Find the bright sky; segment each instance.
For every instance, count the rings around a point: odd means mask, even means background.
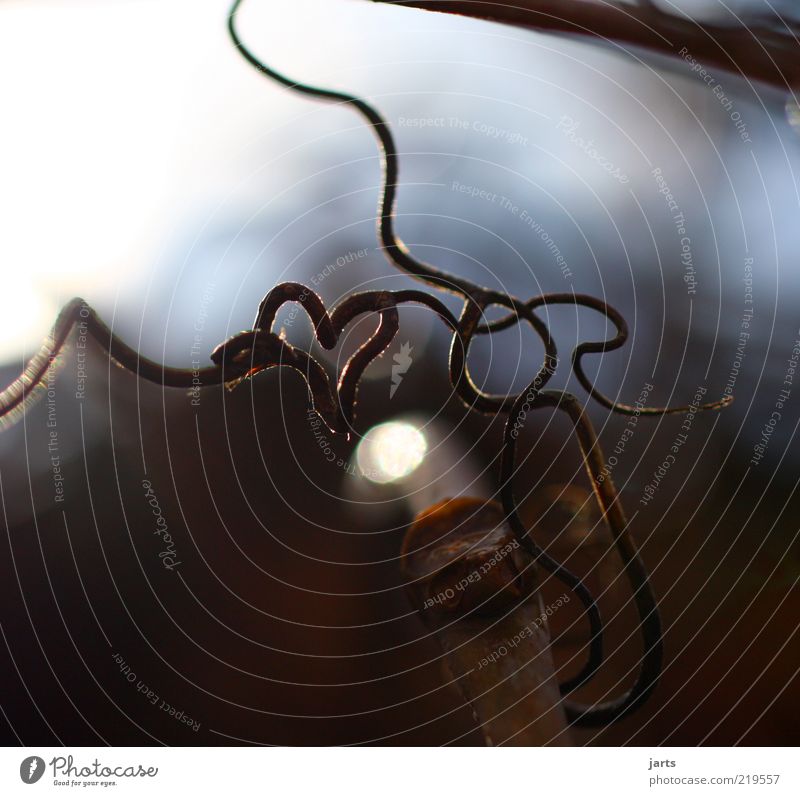
[[[230,44],[225,27],[228,0],[137,0],[48,2],[7,0],[0,5],[0,97],[4,120],[0,132],[0,316],[3,320],[0,347],[0,363],[39,343],[63,302],[77,293],[92,301],[111,296],[155,265],[162,242],[216,194],[225,194],[247,166],[239,154],[266,125],[275,126],[297,106],[297,101],[251,72]],[[254,26],[257,43],[267,42],[276,60],[291,58],[291,67],[308,66],[319,50],[297,45],[304,3],[293,3],[293,20],[282,19],[280,37],[274,34],[275,4],[254,2],[242,12],[243,25]]]

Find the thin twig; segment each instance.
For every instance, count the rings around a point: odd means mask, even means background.
[[[696,21],[683,11],[670,13],[649,2],[636,4],[598,0],[516,0],[509,2],[494,0],[373,0],[380,2],[474,17],[559,34],[570,34],[602,41],[617,46],[633,46],[680,58],[682,49],[707,68],[721,70],[782,89],[797,89],[800,85],[800,46],[797,23],[782,19],[777,13],[768,27],[761,16],[740,21],[732,15],[730,24]]]
[[[568,393],[544,389],[558,367],[557,350],[546,323],[535,313],[537,308],[550,304],[569,303],[599,311],[616,326],[616,335],[608,340],[580,343],[571,354],[572,369],[589,396],[613,412],[630,415],[635,409],[601,394],[584,373],[581,362],[583,355],[616,350],[625,343],[629,331],[621,315],[606,303],[587,295],[544,294],[525,301],[443,272],[415,258],[393,230],[399,158],[390,129],[378,111],[359,97],[295,82],[263,63],[243,43],[234,24],[241,0],[236,0],[229,16],[229,32],[238,50],[259,72],[300,94],[353,107],[369,124],[377,137],[385,166],[379,209],[379,235],[388,258],[401,270],[433,288],[454,293],[464,301],[458,319],[437,298],[423,291],[372,291],[350,295],[328,312],[320,298],[306,286],[288,282],[271,289],[259,306],[253,328],[224,341],[211,353],[212,366],[200,370],[171,368],[145,358],[117,337],[80,298],[71,301],[60,314],[49,338],[18,379],[0,393],[0,418],[15,418],[49,375],[73,327],[80,323],[117,363],[143,378],[169,386],[191,389],[224,383],[232,387],[266,369],[285,365],[299,372],[307,381],[312,405],[333,432],[349,435],[354,419],[358,386],[365,369],[388,347],[398,330],[398,304],[419,303],[435,312],[452,331],[449,368],[452,386],[466,406],[482,413],[507,415],[500,481],[506,515],[514,534],[534,560],[564,582],[582,600],[591,630],[590,657],[579,674],[559,687],[566,695],[593,676],[602,661],[602,622],[594,600],[582,582],[537,546],[518,518],[512,487],[518,429],[528,411],[548,407],[566,412],[574,423],[583,458],[603,514],[611,530],[616,549],[624,564],[639,612],[644,655],[635,685],[625,694],[610,702],[587,706],[565,702],[566,714],[580,725],[616,721],[646,700],[658,679],[661,657],[661,632],[657,609],[646,572],[627,528],[627,523],[611,478],[597,479],[604,460],[592,427],[577,399]],[[544,360],[529,387],[519,394],[493,395],[481,391],[471,378],[467,364],[469,348],[476,334],[489,334],[517,323],[527,323],[539,337],[544,347]],[[301,303],[311,318],[318,341],[326,349],[336,345],[345,327],[362,313],[377,313],[379,321],[375,334],[346,362],[333,389],[325,369],[307,353],[292,346],[272,329],[279,309],[286,301]],[[494,323],[485,323],[486,310],[492,306],[504,307],[510,314]],[[652,407],[639,411],[655,415],[690,411],[689,407]],[[697,409],[721,409],[731,401],[727,398],[702,405]]]

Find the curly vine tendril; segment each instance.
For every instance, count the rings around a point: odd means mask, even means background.
[[[311,405],[332,432],[349,435],[353,427],[359,381],[368,365],[390,345],[399,328],[398,305],[418,303],[435,312],[453,333],[449,357],[449,376],[453,388],[468,407],[485,414],[507,414],[501,463],[500,490],[505,512],[517,538],[539,564],[573,590],[583,604],[591,632],[588,660],[579,673],[559,687],[564,695],[591,679],[603,661],[603,626],[597,603],[583,582],[536,544],[518,516],[513,487],[516,470],[516,440],[528,411],[547,407],[565,412],[572,421],[593,490],[623,564],[636,602],[644,651],[635,685],[616,700],[586,706],[563,701],[569,720],[582,725],[598,725],[615,721],[642,704],[654,689],[661,670],[662,636],[657,604],[612,479],[600,477],[604,461],[594,429],[579,400],[569,393],[544,389],[559,363],[556,347],[547,325],[534,311],[548,305],[569,304],[590,308],[604,315],[617,329],[613,339],[578,344],[571,354],[571,367],[581,385],[593,399],[614,413],[659,415],[691,411],[689,407],[635,407],[613,400],[597,390],[581,366],[583,355],[618,350],[626,341],[629,333],[624,318],[607,303],[588,295],[569,293],[542,294],[526,301],[475,284],[416,259],[395,232],[394,221],[399,156],[390,129],[380,113],[360,97],[295,82],[261,62],[243,43],[236,28],[236,17],[242,0],[235,0],[228,17],[228,31],[239,53],[260,73],[299,94],[354,107],[368,123],[377,137],[383,164],[383,177],[378,212],[378,229],[382,247],[393,264],[403,272],[436,289],[460,296],[465,301],[458,319],[438,298],[419,290],[358,292],[345,298],[329,312],[318,295],[304,285],[290,282],[274,286],[261,302],[252,329],[233,336],[212,350],[212,366],[197,370],[170,367],[147,359],[117,337],[82,299],[74,299],[62,309],[49,336],[22,374],[0,394],[0,420],[14,420],[42,387],[75,325],[99,344],[118,365],[156,384],[185,389],[224,384],[232,388],[260,371],[284,365],[299,371],[307,383]],[[524,322],[530,326],[544,345],[544,360],[530,387],[516,395],[491,395],[480,390],[470,376],[467,359],[474,335],[494,333]],[[336,345],[345,327],[362,313],[378,314],[378,325],[372,336],[348,359],[334,388],[324,368],[306,352],[294,347],[273,330],[278,311],[285,302],[299,302],[310,318],[318,343],[328,350]],[[494,305],[509,310],[507,315],[491,323],[485,322],[485,311]],[[728,398],[697,407],[701,409],[719,409],[731,402]]]
[[[610,410],[620,414],[660,415],[690,411],[690,407],[635,407],[612,400],[595,387],[582,368],[583,355],[618,350],[628,340],[628,326],[620,313],[603,301],[587,295],[570,293],[541,295],[524,302],[509,295],[493,291],[441,271],[415,258],[393,229],[398,173],[398,153],[389,127],[377,110],[358,97],[293,81],[260,61],[244,44],[236,31],[235,19],[242,0],[235,0],[229,16],[229,30],[233,41],[246,60],[260,72],[295,92],[351,106],[363,116],[378,138],[384,169],[382,195],[379,206],[379,235],[386,254],[398,268],[429,285],[461,296],[465,302],[457,325],[448,320],[454,331],[450,354],[450,380],[463,401],[472,408],[488,413],[508,413],[501,466],[500,487],[504,508],[516,537],[542,566],[572,589],[583,602],[592,632],[588,661],[579,674],[559,687],[565,695],[590,679],[602,661],[602,623],[597,605],[583,582],[536,545],[519,518],[513,492],[517,431],[527,409],[550,407],[565,411],[573,421],[586,468],[621,559],[636,601],[644,650],[637,679],[632,688],[618,699],[590,706],[565,701],[565,709],[570,720],[583,725],[596,725],[614,722],[642,704],[652,692],[660,675],[662,655],[662,634],[657,605],[646,570],[640,558],[612,479],[599,477],[604,463],[594,429],[577,399],[566,392],[543,391],[557,364],[556,348],[546,324],[533,312],[536,308],[554,304],[574,304],[599,311],[615,325],[616,335],[609,340],[581,343],[572,351],[571,364],[577,380],[592,398]],[[545,347],[544,363],[528,389],[516,396],[491,396],[478,389],[470,377],[467,362],[469,346],[474,334],[491,334],[523,321],[527,322],[539,336]],[[510,313],[496,322],[480,324],[486,309],[494,304],[510,309]],[[699,409],[719,409],[730,403],[730,398],[702,405]]]

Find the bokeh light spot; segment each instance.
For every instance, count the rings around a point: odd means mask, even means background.
[[[428,445],[424,434],[415,426],[406,422],[391,421],[376,426],[369,430],[358,445],[356,456],[359,469],[363,476],[376,483],[389,483],[406,477],[419,467],[425,457]]]

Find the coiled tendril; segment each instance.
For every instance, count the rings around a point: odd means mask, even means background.
[[[517,539],[540,565],[571,588],[582,602],[592,631],[588,659],[579,674],[559,686],[562,694],[568,694],[593,677],[603,660],[603,628],[598,606],[583,582],[536,544],[518,516],[513,487],[518,431],[529,411],[548,407],[565,412],[573,423],[587,473],[632,590],[639,617],[643,654],[636,683],[618,699],[589,706],[563,701],[569,720],[580,725],[598,725],[615,721],[642,704],[652,692],[661,673],[662,635],[658,607],[646,572],[628,528],[628,522],[610,476],[600,477],[605,462],[593,427],[579,400],[569,392],[545,389],[558,363],[557,349],[546,324],[535,312],[546,305],[569,304],[590,308],[604,315],[617,329],[612,339],[579,343],[571,353],[571,366],[579,383],[593,399],[614,413],[658,415],[691,411],[689,407],[633,407],[608,398],[595,387],[582,368],[583,355],[618,350],[626,341],[629,333],[623,316],[608,304],[590,295],[570,293],[541,294],[525,301],[444,272],[414,257],[393,229],[398,171],[398,154],[391,131],[380,113],[360,97],[293,81],[260,61],[243,43],[236,28],[236,16],[242,0],[235,0],[228,17],[229,34],[238,51],[259,72],[297,93],[353,107],[370,126],[377,138],[383,163],[383,177],[378,212],[378,231],[383,250],[398,269],[431,287],[459,296],[464,302],[458,319],[436,296],[417,290],[360,292],[347,297],[328,312],[319,296],[306,286],[291,282],[276,285],[262,300],[252,329],[235,335],[212,350],[211,366],[198,370],[174,368],[147,359],[118,338],[82,299],[74,299],[62,309],[48,339],[20,376],[0,394],[0,418],[12,418],[22,411],[65,345],[71,330],[78,322],[118,364],[141,377],[163,385],[185,389],[225,384],[231,387],[263,370],[286,365],[300,372],[307,382],[312,406],[332,432],[349,435],[353,425],[359,381],[367,366],[390,345],[399,328],[397,306],[409,303],[420,303],[435,312],[452,331],[449,359],[449,377],[454,390],[469,408],[489,415],[506,414],[499,487],[504,509]],[[530,386],[518,394],[494,395],[480,391],[470,376],[466,358],[475,335],[491,334],[524,322],[534,330],[544,346],[544,361]],[[287,342],[273,328],[278,310],[285,302],[298,302],[308,314],[320,346],[333,349],[346,325],[365,312],[379,315],[375,333],[346,361],[334,389],[324,368],[312,356]],[[489,323],[482,322],[487,310],[496,305],[509,311],[503,318]],[[698,407],[702,409],[719,409],[730,403],[730,397]]]

